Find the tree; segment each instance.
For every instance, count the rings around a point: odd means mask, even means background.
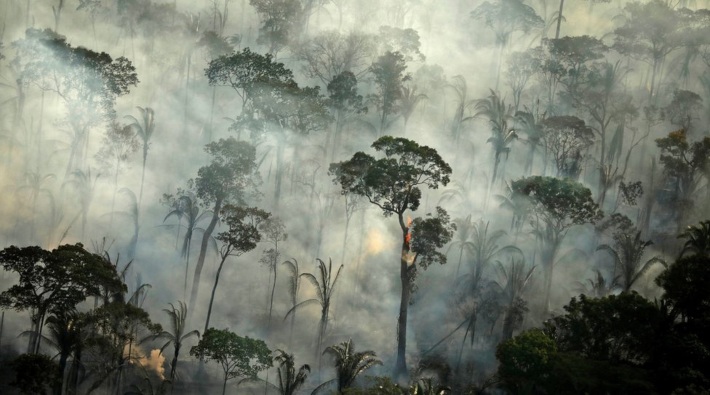
[[[554,116],[545,119],[541,123],[546,150],[552,154],[555,165],[557,169],[557,176],[569,178],[576,180],[579,176],[582,170],[582,164],[586,151],[594,142],[594,134],[591,128],[586,125],[584,121],[574,116]]]
[[[132,116],[126,116],[134,121],[129,125],[136,131],[136,135],[142,140],[142,149],[143,157],[142,164],[141,183],[138,202],[139,207],[142,201],[146,163],[151,139],[155,130],[154,114],[154,110],[149,107],[144,108],[140,107],[137,107],[141,115],[141,121]]]
[[[288,279],[288,291],[291,302],[291,310],[295,310],[291,314],[291,321],[289,337],[289,346],[293,336],[293,330],[295,322],[295,315],[296,317],[295,307],[298,303],[297,299],[301,281],[301,274],[299,271],[298,261],[294,258],[282,262],[282,263],[290,273],[290,277]]]
[[[288,235],[285,231],[285,225],[279,217],[268,217],[260,221],[258,230],[264,234],[265,238],[273,247],[263,251],[260,262],[269,267],[270,272],[270,279],[273,279],[269,308],[269,326],[272,318],[273,301],[275,292],[278,262],[281,254],[279,250],[279,243],[287,239]],[[273,272],[273,278],[271,276]]]
[[[562,241],[571,227],[588,223],[593,223],[602,218],[602,213],[597,205],[591,198],[591,191],[582,185],[570,179],[559,179],[551,177],[533,176],[514,181],[511,186],[513,193],[521,197],[528,197],[529,201],[528,211],[531,215],[530,225],[540,243],[541,259],[541,264],[544,271],[545,306],[549,311],[549,302],[553,271],[557,254]]]
[[[237,94],[242,100],[241,114],[253,110],[249,108],[253,96],[258,88],[262,88],[265,85],[270,86],[291,83],[294,74],[281,63],[275,62],[272,54],[263,55],[253,52],[248,47],[241,51],[230,55],[223,55],[210,61],[209,65],[205,72],[211,86],[228,86],[235,90]]]
[[[504,307],[503,340],[512,339],[513,331],[521,326],[524,318],[524,314],[528,311],[527,303],[521,296],[530,283],[536,266],[531,266],[528,270],[524,259],[517,260],[511,257],[510,264],[506,269],[499,260],[498,263],[498,271],[504,281],[504,285],[501,286],[505,305]],[[499,287],[502,284],[498,283]]]
[[[455,142],[456,146],[459,146],[460,139],[464,123],[471,120],[475,117],[466,114],[471,107],[476,105],[477,101],[468,98],[468,91],[466,79],[461,74],[453,77],[454,81],[446,86],[450,88],[456,93],[456,111],[455,111],[451,126],[451,132]]]
[[[660,150],[660,161],[664,167],[664,172],[672,189],[671,205],[677,216],[677,226],[678,232],[686,222],[686,217],[692,208],[695,197],[703,176],[709,177],[705,170],[710,162],[710,137],[705,137],[701,140],[691,143],[687,139],[686,131],[682,129],[669,133],[667,137],[656,139],[656,144]]]
[[[681,47],[684,34],[684,19],[680,12],[672,8],[665,2],[657,0],[644,3],[640,2],[634,2],[627,4],[624,8],[626,19],[624,24],[614,30],[615,38],[613,48],[622,54],[633,57],[651,64],[651,78],[649,90],[649,101],[653,103],[654,93],[659,82],[657,76],[661,71],[661,65],[668,54]]]
[[[280,50],[290,44],[290,40],[300,35],[299,29],[303,11],[299,0],[250,0],[250,4],[255,8],[261,19],[261,26],[259,30],[259,36],[256,43],[267,45],[269,49],[268,52],[276,56]]]
[[[530,329],[511,339],[504,341],[497,346],[496,357],[499,362],[498,374],[506,388],[516,393],[526,393],[532,389],[536,383],[544,382],[551,372],[557,349],[555,342],[540,329]]]
[[[654,304],[633,291],[601,298],[589,298],[583,295],[571,299],[568,305],[564,306],[565,314],[553,318],[545,324],[545,332],[554,339],[559,351],[573,352],[589,359],[617,363],[644,364],[651,356],[652,346],[656,340],[657,323],[659,318],[658,310]]]
[[[211,164],[199,168],[197,178],[190,180],[189,184],[194,190],[202,205],[206,207],[212,206],[212,217],[207,227],[203,233],[198,259],[195,269],[189,306],[195,306],[200,282],[200,276],[204,263],[210,238],[217,224],[222,207],[227,204],[233,203],[241,203],[247,195],[255,189],[256,177],[255,148],[246,142],[238,141],[231,137],[206,144],[205,150],[212,158]]]
[[[350,118],[355,114],[367,112],[367,108],[363,103],[363,97],[357,93],[357,79],[354,73],[350,71],[344,71],[335,76],[329,81],[327,87],[328,95],[328,105],[335,113],[335,128],[333,136],[333,143],[331,151],[331,160],[335,157],[336,149],[341,146],[341,139],[344,127]]]
[[[100,296],[101,286],[118,292],[124,286],[118,277],[115,268],[98,255],[87,252],[80,243],[74,245],[62,245],[51,251],[47,251],[37,247],[8,247],[0,251],[0,263],[6,271],[15,272],[20,275],[20,281],[0,294],[0,306],[13,309],[17,311],[31,310],[33,331],[38,336],[30,336],[29,353],[38,353],[40,348],[40,340],[47,313],[61,314],[72,310],[80,303],[90,296]]]
[[[690,132],[694,121],[699,118],[697,113],[702,109],[702,103],[703,99],[696,93],[691,91],[676,89],[673,93],[673,97],[671,101],[663,110],[671,124],[679,127],[687,132]]]
[[[581,36],[568,36],[560,38],[550,39],[543,41],[545,48],[551,59],[558,65],[561,81],[569,90],[574,91],[578,85],[588,72],[591,63],[597,61],[602,60],[609,49],[601,40],[587,35]]]
[[[42,354],[22,354],[10,363],[15,372],[15,380],[9,384],[18,389],[21,394],[46,394],[48,388],[56,388],[57,382],[61,382],[61,378],[58,365],[47,356]]]
[[[369,97],[375,104],[379,113],[379,134],[384,134],[384,130],[389,126],[388,121],[388,117],[393,116],[401,111],[401,104],[403,83],[411,79],[410,74],[404,74],[407,67],[404,56],[398,52],[386,52],[371,64],[370,71],[374,76],[377,93]]]
[[[164,194],[161,202],[169,207],[171,210],[166,216],[163,221],[164,223],[170,216],[177,216],[179,221],[177,227],[178,231],[176,237],[176,249],[179,236],[182,218],[186,218],[185,232],[181,250],[181,256],[185,258],[184,293],[186,295],[190,256],[193,233],[196,231],[200,231],[204,233],[205,229],[198,227],[198,224],[213,214],[210,210],[200,211],[200,206],[194,193],[178,189],[176,196],[177,198],[170,194]]]
[[[488,189],[490,193],[495,183],[499,167],[501,154],[506,154],[506,159],[510,151],[510,145],[518,136],[514,130],[508,127],[508,123],[513,117],[513,106],[507,105],[504,100],[499,97],[497,93],[492,90],[488,98],[479,100],[476,104],[476,110],[475,117],[482,116],[487,118],[491,127],[491,132],[492,136],[486,142],[492,144],[494,152],[494,158],[493,171]]]
[[[292,314],[297,310],[307,305],[316,304],[320,305],[321,310],[321,314],[316,347],[316,356],[320,355],[320,351],[327,329],[329,318],[331,303],[336,283],[344,266],[342,263],[333,277],[332,260],[329,259],[329,264],[327,265],[321,260],[317,258],[318,272],[318,278],[310,273],[303,273],[300,275],[308,281],[316,289],[316,297],[301,302],[292,307],[286,315],[285,318]]]
[[[416,85],[412,87],[404,86],[403,85],[401,95],[401,109],[402,115],[404,119],[404,124],[405,132],[406,134],[406,129],[409,118],[411,117],[420,101],[427,99],[426,95],[421,93],[417,93],[417,87]]]
[[[516,129],[526,137],[520,139],[529,146],[528,154],[525,165],[524,171],[526,175],[531,175],[533,166],[535,153],[539,148],[544,148],[543,167],[543,176],[547,168],[548,151],[545,145],[544,133],[541,122],[545,117],[546,113],[540,114],[538,110],[534,113],[526,107],[524,111],[517,111],[515,115]]]
[[[334,358],[334,362],[336,369],[337,390],[339,394],[344,392],[342,391],[349,388],[353,385],[356,378],[365,371],[377,365],[382,365],[381,361],[377,358],[375,351],[364,351],[356,352],[351,338],[348,341],[327,347],[323,353],[330,355]]]
[[[616,277],[616,269],[620,271],[620,284],[623,292],[630,292],[631,287],[656,263],[660,263],[666,265],[664,261],[658,257],[654,257],[642,263],[645,249],[654,243],[641,239],[641,231],[637,231],[635,227],[628,229],[624,229],[614,234],[614,246],[603,244],[597,247],[597,250],[604,250],[610,253],[614,260],[614,277]]]
[[[130,87],[137,85],[138,79],[134,67],[130,61],[124,57],[113,59],[106,53],[98,53],[82,47],[73,47],[66,42],[66,38],[49,30],[27,29],[25,38],[12,43],[19,53],[15,61],[21,70],[21,80],[23,84],[34,83],[42,90],[56,93],[61,98],[66,110],[66,122],[71,127],[72,135],[71,149],[66,171],[67,175],[76,169],[82,167],[85,159],[89,133],[94,128],[104,122],[115,119],[114,105],[117,98],[129,93]]]
[[[683,232],[677,237],[687,239],[680,254],[681,257],[688,252],[692,253],[693,255],[710,256],[710,220],[703,221],[700,221],[699,225],[689,225],[684,232]]]
[[[353,31],[345,35],[335,31],[323,31],[308,39],[296,48],[296,57],[305,62],[304,71],[308,77],[317,78],[325,85],[331,83],[337,76],[347,72],[352,73],[355,78],[359,77],[367,70],[369,57],[374,50],[373,36]]]
[[[170,367],[170,371],[169,378],[171,382],[175,383],[179,355],[181,348],[185,341],[193,337],[200,337],[199,331],[195,330],[186,332],[187,310],[187,305],[183,302],[179,300],[177,309],[171,302],[169,305],[171,309],[162,309],[169,316],[169,325],[170,331],[162,331],[152,338],[157,339],[166,340],[166,342],[160,349],[161,354],[168,346],[173,345],[173,358]]]
[[[417,240],[416,235],[410,235],[410,226],[406,223],[404,214],[407,210],[415,211],[419,208],[423,187],[435,189],[450,182],[451,167],[441,158],[436,150],[426,146],[421,146],[412,140],[384,136],[372,143],[372,148],[384,154],[384,158],[377,159],[363,152],[358,152],[349,160],[343,162],[331,164],[329,173],[334,177],[334,182],[341,186],[343,194],[354,194],[363,196],[372,204],[380,208],[385,217],[396,215],[402,232],[401,245],[400,272],[401,294],[398,324],[398,346],[395,376],[406,375],[407,370],[405,361],[408,306],[411,294],[410,286],[412,275],[416,270],[417,255],[421,255],[425,267],[436,259],[441,263],[445,263],[445,256],[433,250],[415,250],[410,242],[412,237]],[[442,209],[437,209],[439,216],[428,219],[430,225],[439,225],[431,228],[446,229],[447,232],[429,240],[432,244],[426,245],[427,240],[423,237],[421,247],[443,247],[450,239],[453,233],[448,222],[448,217]],[[412,251],[416,254],[410,261]]]
[[[521,52],[513,52],[508,58],[508,66],[505,75],[507,82],[513,93],[513,107],[516,115],[520,106],[521,96],[531,77],[536,74],[541,66],[541,57],[537,52],[541,50],[537,48]]]
[[[486,1],[471,12],[471,17],[475,19],[483,19],[486,26],[492,30],[495,36],[496,45],[499,49],[496,82],[495,89],[498,89],[499,79],[503,53],[508,44],[513,33],[521,31],[526,33],[535,28],[542,28],[544,24],[543,20],[539,17],[533,8],[523,3],[522,0],[499,0],[494,3]]]
[[[254,339],[240,336],[226,329],[222,330],[210,328],[204,334],[197,345],[192,347],[189,353],[193,356],[204,359],[208,362],[214,361],[220,364],[224,372],[222,395],[225,395],[227,381],[239,377],[243,378],[254,379],[260,371],[267,369],[272,366],[271,352],[263,340]]]
[[[212,291],[205,324],[205,332],[208,330],[215,294],[223,266],[228,257],[232,256],[237,257],[245,253],[254,249],[262,236],[259,232],[263,223],[269,219],[269,213],[255,207],[244,207],[231,205],[227,205],[222,208],[220,214],[221,222],[227,226],[227,230],[219,233],[216,238],[221,244],[219,252],[221,259],[215,277],[215,282]]]
[[[118,189],[118,177],[120,172],[128,160],[138,149],[139,145],[132,127],[121,125],[116,122],[111,122],[102,141],[102,147],[96,155],[97,159],[105,170],[113,168],[114,176],[114,189],[110,212],[110,220],[109,227],[113,226],[113,215],[115,204],[115,199]]]
[[[609,129],[613,123],[623,128],[626,123],[637,116],[638,112],[632,101],[632,97],[623,90],[622,80],[628,71],[621,68],[620,61],[613,64],[606,62],[593,65],[581,79],[579,84],[569,85],[564,97],[570,101],[574,107],[589,115],[593,122],[589,125],[600,138],[599,146],[600,152],[598,161],[599,165],[599,193],[598,204],[603,207],[607,191],[619,180],[611,176],[617,172],[613,169],[613,158],[619,156],[620,148],[623,139],[619,136],[616,141],[619,146],[615,150],[607,141]]]
[[[274,361],[279,363],[278,373],[279,383],[279,393],[282,395],[295,395],[300,388],[305,382],[311,370],[308,364],[302,365],[296,372],[294,358],[292,354],[289,354],[282,350],[276,350],[277,354],[274,358]]]
[[[85,232],[89,213],[94,196],[97,181],[101,175],[100,173],[92,177],[91,170],[89,167],[87,171],[77,170],[73,171],[70,175],[70,179],[66,180],[64,185],[72,185],[77,194],[77,198],[79,205],[79,211],[76,216],[81,216],[81,240],[84,241]]]

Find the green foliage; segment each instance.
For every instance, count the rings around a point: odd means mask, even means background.
[[[681,256],[688,252],[697,255],[706,256],[710,256],[710,220],[706,220],[704,221],[700,221],[699,225],[691,225],[687,227],[685,231],[681,233],[678,237],[679,238],[687,239],[681,252]]]
[[[287,46],[292,38],[298,37],[301,20],[304,16],[301,2],[297,0],[250,0],[250,4],[254,7],[261,19],[261,25],[256,43],[269,46],[269,53],[275,54],[283,48]]]
[[[590,359],[619,363],[642,364],[648,361],[652,355],[653,344],[656,338],[656,331],[660,318],[659,312],[655,305],[634,292],[629,292],[597,299],[581,295],[577,298],[573,298],[564,308],[565,314],[551,319],[545,325],[545,330],[550,337],[554,339],[560,351],[573,352]]]
[[[114,267],[100,256],[86,251],[80,243],[74,245],[62,245],[51,251],[44,250],[39,247],[8,247],[0,251],[0,264],[5,270],[17,273],[20,277],[19,282],[0,294],[0,305],[20,311],[31,309],[36,310],[36,314],[41,316],[48,312],[62,313],[73,309],[81,302],[91,296],[100,296],[103,288],[117,292],[125,288],[118,276]]]
[[[583,120],[574,116],[552,116],[542,121],[541,125],[544,131],[543,138],[547,150],[552,154],[557,170],[558,176],[577,179],[582,170],[582,164],[583,158],[587,150],[594,142],[594,134],[591,128],[587,126]]]
[[[323,353],[333,356],[336,370],[338,392],[341,393],[346,389],[351,388],[356,378],[367,370],[377,365],[382,365],[381,361],[376,357],[376,353],[371,350],[356,352],[351,338],[348,341],[335,345],[327,347]]]
[[[497,345],[496,357],[500,363],[498,373],[505,387],[514,392],[518,393],[539,383],[543,383],[549,378],[557,351],[556,343],[540,329],[531,329]]]
[[[305,382],[311,370],[309,364],[302,365],[296,372],[294,358],[292,354],[289,354],[282,350],[276,350],[277,354],[274,358],[274,361],[279,363],[278,373],[279,385],[279,391],[281,395],[295,395],[299,389]]]
[[[256,168],[256,149],[248,143],[243,141],[238,141],[232,137],[206,144],[205,150],[212,158],[211,163],[200,168],[196,179],[190,180],[190,184],[194,189],[197,196],[205,206],[210,206],[218,202],[232,201],[242,202],[246,194],[253,191],[258,181],[258,176],[255,172]]]
[[[702,255],[692,255],[679,259],[658,276],[655,282],[665,290],[664,299],[668,301],[676,314],[680,315],[686,320],[701,323],[706,326],[710,323],[710,286],[710,258]]]
[[[226,380],[237,378],[255,378],[259,372],[272,366],[271,352],[264,341],[247,337],[242,337],[226,329],[220,330],[210,327],[203,335],[199,343],[191,348],[190,355],[202,359],[219,363],[223,368]]]
[[[456,228],[456,225],[450,221],[450,217],[444,209],[440,207],[436,207],[436,216],[432,216],[428,213],[426,218],[419,217],[413,220],[411,227],[411,238],[410,249],[415,255],[414,259],[421,267],[425,269],[433,263],[445,264],[447,259],[445,254],[438,252],[438,250],[448,243],[451,239]]]
[[[233,255],[237,256],[254,249],[261,240],[261,233],[258,231],[262,228],[261,224],[269,218],[270,214],[265,211],[255,207],[247,207],[237,206],[229,204],[223,207],[220,213],[220,217],[223,224],[227,225],[227,230],[219,233],[215,238],[222,243],[222,256]]]
[[[258,88],[264,85],[273,86],[290,83],[293,79],[293,73],[282,64],[274,61],[272,53],[263,55],[253,52],[248,47],[241,51],[230,55],[223,55],[210,61],[209,65],[205,72],[210,85],[229,86],[233,88],[242,99],[244,104],[250,100]]]
[[[61,380],[61,373],[58,365],[47,356],[42,354],[22,354],[10,363],[15,372],[15,380],[9,384],[18,389],[21,394],[46,394],[48,390],[54,387],[57,382]]]
[[[572,226],[595,222],[601,219],[603,215],[596,203],[592,199],[590,190],[581,184],[569,179],[559,179],[551,177],[533,176],[514,181],[511,186],[513,192],[520,195],[528,196],[532,204],[529,208],[543,223],[535,226],[540,230],[547,229],[546,234],[553,232],[562,232]]]
[[[437,189],[440,184],[446,186],[450,180],[451,168],[439,155],[436,150],[407,139],[383,136],[371,145],[375,150],[384,154],[385,158],[377,159],[362,152],[356,153],[350,160],[331,164],[329,174],[335,177],[334,182],[341,185],[343,194],[352,193],[366,197],[372,203],[382,209],[383,215],[402,214],[408,209],[414,211],[419,207],[422,194],[420,187],[427,186],[432,189]]]
[[[357,93],[357,77],[350,71],[345,71],[333,77],[327,86],[327,91],[329,95],[328,105],[333,108],[339,111],[358,113],[366,112],[368,108],[363,106],[363,97]]]
[[[696,93],[691,91],[676,89],[673,93],[673,97],[671,101],[663,110],[667,119],[669,120],[671,124],[681,127],[684,131],[690,131],[694,120],[698,119],[698,113],[702,108],[702,103],[703,99]]]
[[[499,0],[493,3],[486,1],[475,9],[470,15],[475,19],[480,19],[484,20],[485,24],[492,29],[496,37],[496,44],[502,47],[508,44],[512,33],[519,31],[527,33],[533,29],[544,27],[544,22],[531,6],[525,4],[520,0]]]

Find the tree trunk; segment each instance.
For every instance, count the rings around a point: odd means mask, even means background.
[[[284,148],[283,143],[280,139],[278,142],[277,140],[276,165],[275,188],[274,193],[274,197],[275,205],[278,206],[281,194],[282,181],[283,171],[283,157],[285,146]]]
[[[222,204],[222,199],[217,199],[217,200],[213,209],[213,216],[208,226],[205,230],[203,234],[200,251],[197,262],[193,279],[193,283],[190,300],[189,307],[195,306],[199,288],[201,271],[204,265],[205,260],[210,237],[215,228],[219,218],[219,214]],[[190,311],[194,311],[195,309],[191,307]]]
[[[276,262],[272,262],[273,268],[273,280],[271,294],[270,300],[269,317],[269,329],[271,325],[272,316],[273,304],[276,283],[277,277],[277,273]]]
[[[561,23],[563,16],[563,12],[564,0],[560,0],[560,4],[556,29],[555,39],[559,39]]]
[[[409,244],[407,240],[408,228],[405,224],[403,214],[398,213],[399,221],[403,233],[402,238],[402,244],[400,262],[401,297],[397,329],[397,357],[394,372],[394,377],[396,381],[407,381],[408,377],[408,373],[406,363],[406,349],[407,323],[408,309],[410,297],[409,270],[407,258],[409,251]]]
[[[224,262],[225,262],[228,255],[223,256],[217,271],[215,278],[215,282],[212,291],[208,309],[204,332],[202,333],[206,333],[209,327],[209,323],[214,300],[215,294],[218,284],[220,274],[223,267]]]
[[[227,372],[225,372],[225,377],[223,383],[222,395],[225,395],[226,391],[226,386],[228,378]]]
[[[170,379],[174,386],[175,379],[176,369],[176,367],[178,363],[178,356],[181,348],[180,339],[176,339],[176,343],[175,347],[174,356],[171,364]]]
[[[140,209],[142,201],[143,192],[144,186],[145,173],[148,150],[148,146],[147,143],[144,143],[143,150],[143,156],[142,169],[141,182],[138,203],[138,208]]]

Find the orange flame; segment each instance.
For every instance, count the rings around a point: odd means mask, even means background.
[[[407,227],[407,233],[405,237],[405,241],[408,247],[410,244],[412,236],[411,232],[412,218],[408,216],[407,219],[406,225]]]

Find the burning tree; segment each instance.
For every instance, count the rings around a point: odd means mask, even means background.
[[[436,189],[441,185],[447,186],[452,169],[440,156],[436,150],[407,139],[384,136],[375,141],[371,147],[384,154],[383,158],[377,159],[363,152],[358,152],[348,161],[330,164],[330,174],[334,176],[334,182],[342,187],[342,194],[356,194],[367,198],[369,202],[380,208],[385,218],[396,214],[402,234],[400,269],[401,290],[400,311],[398,321],[398,337],[397,358],[394,374],[398,377],[404,377],[407,373],[405,358],[408,308],[418,263],[425,269],[433,262],[446,263],[446,256],[436,251],[451,240],[454,228],[445,210],[438,208],[436,216],[416,219],[410,223],[405,219],[406,210],[416,211],[419,207],[422,194],[421,187]]]

